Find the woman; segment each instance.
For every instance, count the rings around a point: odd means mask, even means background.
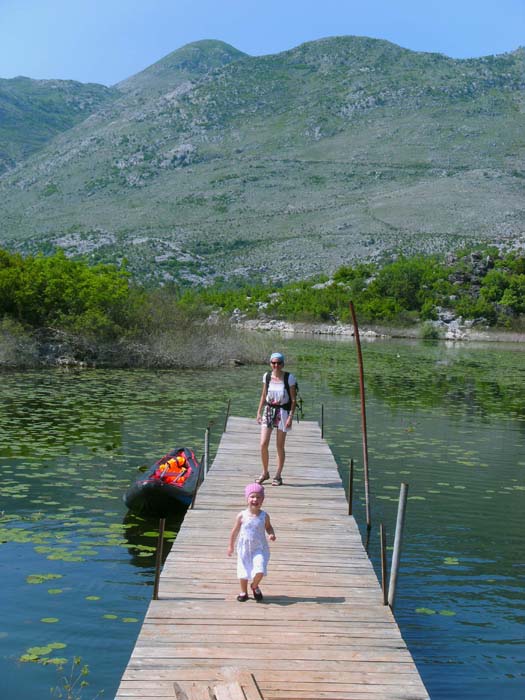
[[[275,427],[277,431],[276,440],[277,456],[278,460],[277,469],[272,484],[276,486],[283,485],[282,474],[285,458],[285,446],[286,434],[292,427],[297,395],[296,380],[293,374],[284,371],[284,354],[275,351],[270,357],[271,372],[264,373],[263,380],[263,386],[257,414],[257,421],[261,426],[261,437],[260,441],[261,457],[263,472],[256,480],[260,485],[270,478],[269,469],[269,444],[272,431]]]

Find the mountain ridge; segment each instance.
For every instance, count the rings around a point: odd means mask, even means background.
[[[94,260],[117,261],[126,257],[133,272],[154,282],[208,283],[222,274],[231,281],[244,277],[286,279],[330,271],[355,259],[376,259],[399,252],[437,251],[478,242],[520,239],[525,231],[523,192],[525,50],[479,59],[452,59],[443,55],[409,51],[386,41],[364,37],[329,37],[269,56],[249,56],[222,42],[201,42],[178,50],[115,87],[120,93],[82,123],[59,135],[42,151],[0,179],[0,214],[4,223],[1,245],[25,250],[65,248],[70,255],[90,255]],[[196,52],[201,55],[191,64],[186,57]]]

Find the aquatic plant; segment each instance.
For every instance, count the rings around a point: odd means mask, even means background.
[[[72,661],[68,672],[60,678],[60,684],[51,688],[51,698],[58,700],[80,700],[83,696],[83,691],[89,684],[86,679],[89,674],[89,668],[87,664],[83,664],[80,656],[75,656]],[[101,695],[103,691],[99,691],[93,696],[93,700]]]

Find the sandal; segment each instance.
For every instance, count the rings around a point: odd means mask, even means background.
[[[247,601],[249,597],[247,593],[243,593],[245,594],[239,594],[237,597],[237,601],[241,602],[245,602]]]
[[[281,486],[283,483],[283,481],[281,477],[279,476],[275,476],[272,481],[272,485],[275,486]]]
[[[255,483],[262,485],[266,480],[267,482],[270,478],[269,472],[261,475],[255,479]]]
[[[254,588],[252,587],[253,596],[256,601],[262,601],[263,599],[263,595],[259,587]]]

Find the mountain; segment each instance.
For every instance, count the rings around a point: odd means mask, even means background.
[[[135,91],[152,96],[171,91],[179,85],[188,81],[198,80],[204,75],[231,62],[246,55],[233,47],[221,41],[207,40],[202,40],[187,45],[169,54],[159,61],[137,74],[115,85],[120,91],[128,93]]]
[[[207,41],[186,46],[116,87],[121,94],[80,124],[55,137],[46,148],[0,179],[0,244],[11,249],[48,251],[59,245],[73,255],[89,255],[93,260],[116,261],[126,257],[129,268],[143,279],[206,283],[218,277],[280,280],[326,272],[359,259],[378,259],[393,253],[436,252],[484,242],[525,240],[525,139],[525,51],[468,60],[406,50],[389,42],[360,37],[336,37],[307,43],[277,55],[250,57],[221,42]]]
[[[115,97],[119,92],[98,84],[83,84],[75,81],[55,80],[35,80],[25,77],[18,77],[13,79],[0,79],[0,173],[12,167],[41,148],[57,134],[67,130],[84,119],[90,114]]]

